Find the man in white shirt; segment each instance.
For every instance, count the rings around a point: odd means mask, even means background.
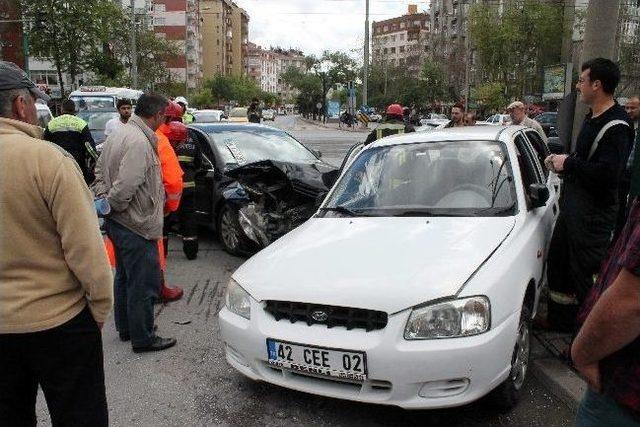
[[[127,123],[132,113],[132,105],[131,100],[127,99],[121,99],[117,101],[117,107],[120,117],[114,118],[108,121],[105,126],[105,138],[112,134]]]
[[[535,129],[538,132],[545,142],[547,142],[547,137],[541,125],[535,120],[527,117],[524,104],[520,101],[515,101],[508,105],[507,110],[512,120],[512,124],[516,125],[520,125]]]

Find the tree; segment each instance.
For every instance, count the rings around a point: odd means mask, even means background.
[[[119,27],[119,20],[123,13],[119,5],[110,0],[92,0],[90,7],[86,1],[76,0],[22,0],[20,5],[23,17],[34,24],[34,30],[30,31],[30,47],[32,56],[52,61],[56,69],[61,87],[61,92],[64,97],[65,89],[61,73],[65,72],[70,75],[73,85],[79,73],[91,62],[95,61],[95,55],[96,49],[102,48],[102,42],[107,34]]]
[[[476,91],[477,102],[481,105],[481,110],[486,111],[497,111],[501,109],[506,105],[507,99],[504,94],[505,88],[503,84],[498,82],[489,82],[477,86]]]
[[[621,94],[637,94],[640,89],[640,25],[632,25],[627,32],[621,25],[619,29],[619,38],[620,42],[619,51],[619,63],[622,77],[620,86],[618,90]],[[633,21],[634,15],[635,7],[628,4],[623,4],[620,14],[621,17],[620,22],[626,22]]]
[[[206,81],[204,87],[208,89],[215,100],[220,104],[224,101],[233,101],[242,105],[246,105],[255,98],[259,99],[264,98],[264,94],[253,79],[247,76],[229,75],[218,74],[212,79]],[[272,102],[274,101],[269,98]]]
[[[476,50],[483,76],[482,80],[490,82],[504,82],[507,97],[521,97],[528,93],[540,93],[542,86],[542,68],[547,65],[559,63],[562,42],[563,14],[563,2],[547,2],[535,0],[506,1],[501,9],[491,3],[475,4],[470,7],[468,22],[470,40]]]

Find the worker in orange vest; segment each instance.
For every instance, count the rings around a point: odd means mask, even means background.
[[[168,286],[165,279],[166,265],[166,258],[168,250],[168,226],[166,218],[170,213],[174,212],[178,209],[182,192],[183,183],[182,178],[183,172],[181,168],[177,157],[169,141],[168,136],[170,132],[169,122],[177,119],[181,120],[182,114],[182,109],[177,103],[170,101],[165,110],[165,123],[160,126],[155,133],[158,138],[158,155],[160,160],[161,166],[162,179],[166,196],[164,209],[165,219],[165,224],[163,236],[163,240],[159,243],[159,248],[162,274],[161,275],[161,284],[160,299],[165,302],[179,300],[183,295],[183,289],[179,287],[172,287]]]

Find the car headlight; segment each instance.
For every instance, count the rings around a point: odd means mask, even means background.
[[[247,319],[250,319],[251,305],[251,298],[248,292],[246,292],[232,277],[227,284],[225,299],[225,305],[230,311],[238,315]]]
[[[488,298],[483,296],[474,296],[474,297],[451,300],[414,308],[405,328],[404,338],[408,340],[446,338],[469,336],[480,334],[487,331],[490,326],[490,303]]]

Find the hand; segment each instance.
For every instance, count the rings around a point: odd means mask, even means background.
[[[600,392],[601,390],[600,375],[598,363],[597,362],[590,365],[575,366],[586,380],[591,388],[596,392]]]
[[[555,172],[553,168],[553,160],[552,160],[555,155],[553,154],[551,154],[544,160],[544,164],[547,169],[552,172]]]
[[[558,173],[558,172],[562,172],[564,169],[564,163],[568,155],[564,154],[562,155],[554,155],[550,156],[554,171]]]
[[[97,322],[97,325],[100,331],[101,329],[102,331],[104,324],[103,322]]]

